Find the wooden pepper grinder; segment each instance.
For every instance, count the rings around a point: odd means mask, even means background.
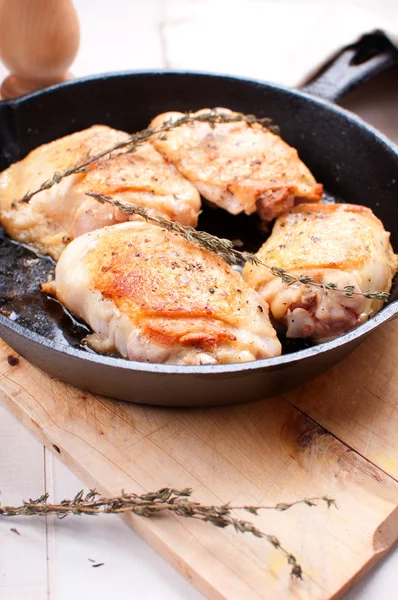
[[[3,81],[0,92],[3,99],[15,97],[65,80],[71,77],[67,70],[72,63],[78,51],[80,35],[78,18],[71,0],[0,0],[0,58],[9,70],[11,74]]]

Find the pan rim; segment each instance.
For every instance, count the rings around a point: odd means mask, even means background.
[[[220,373],[225,374],[276,368],[319,355],[364,337],[384,323],[398,316],[398,300],[395,300],[366,322],[349,332],[330,341],[288,354],[275,357],[247,362],[215,365],[184,366],[168,364],[146,363],[92,353],[57,342],[48,339],[11,320],[0,312],[0,326],[51,351],[93,363],[134,372],[169,374],[210,376]],[[350,111],[322,98],[314,96],[304,91],[283,86],[263,80],[212,72],[187,70],[161,69],[149,70],[139,70],[117,71],[92,75],[57,84],[15,99],[1,101],[0,105],[14,107],[66,88],[96,81],[108,80],[113,77],[156,76],[164,75],[209,77],[227,80],[239,81],[243,83],[259,85],[287,94],[304,98],[312,103],[320,105],[330,111],[340,114],[350,122],[365,129],[398,158],[398,147],[381,132]]]
[[[244,83],[260,85],[271,89],[295,96],[302,97],[327,109],[340,114],[355,123],[366,129],[375,136],[378,140],[383,142],[387,147],[391,151],[398,157],[398,146],[383,133],[354,113],[332,101],[310,94],[303,89],[290,87],[278,84],[265,80],[224,73],[196,70],[171,69],[165,68],[159,69],[143,69],[114,71],[95,74],[84,76],[49,86],[49,87],[29,93],[14,99],[4,100],[0,100],[0,105],[13,107],[57,91],[95,81],[107,80],[116,77],[173,75],[171,76],[199,76],[237,81]]]

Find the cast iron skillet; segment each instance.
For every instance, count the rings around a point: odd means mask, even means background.
[[[200,73],[141,72],[114,74],[88,78],[61,85],[15,100],[0,103],[0,169],[21,158],[38,145],[98,123],[130,131],[140,130],[157,114],[169,110],[194,110],[204,107],[225,106],[235,110],[270,117],[280,125],[283,138],[298,149],[302,158],[333,198],[370,206],[392,234],[392,242],[398,250],[398,153],[393,144],[355,116],[323,99],[334,100],[397,60],[397,51],[379,31],[342,50],[304,90],[296,91],[257,81]],[[54,301],[39,292],[39,284],[53,268],[52,260],[39,257],[3,236],[0,245],[0,334],[7,343],[24,357],[53,376],[87,390],[125,400],[141,403],[188,406],[232,403],[258,398],[284,390],[320,373],[346,356],[372,331],[398,313],[398,292],[393,290],[390,302],[378,315],[353,331],[331,342],[316,346],[298,342],[284,342],[285,354],[280,357],[241,364],[187,367],[138,363],[88,352],[79,344],[88,327],[75,321]],[[265,238],[258,230],[255,218],[230,216],[222,210],[205,210],[198,227],[232,238],[241,238],[249,250],[256,250]]]

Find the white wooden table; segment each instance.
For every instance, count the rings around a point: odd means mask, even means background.
[[[311,0],[304,2],[281,0],[276,4],[266,0],[123,0],[75,0],[82,31],[81,49],[72,70],[75,75],[120,70],[172,67],[225,72],[289,83],[298,80],[300,66],[297,61],[298,48],[293,45],[281,53],[269,35],[278,37],[278,23],[274,23],[272,33],[266,19],[268,12],[283,18],[283,36],[300,28],[304,40],[311,31],[316,36],[331,35],[330,28],[324,29],[325,16],[343,14],[356,5],[375,7],[393,20],[398,11],[396,0],[329,1]],[[199,600],[204,597],[114,515],[95,518],[77,517],[58,521],[54,519],[0,520],[0,600],[65,600],[89,598],[103,600],[113,597],[141,599]],[[74,494],[84,486],[9,414],[0,407],[0,485],[3,503],[19,503],[22,498],[37,497],[47,490],[55,500]],[[345,105],[358,113],[398,142],[398,121],[396,114],[398,95],[398,68],[346,99]],[[396,600],[398,586],[398,548],[345,597],[350,600]],[[94,569],[89,558],[105,564]],[[9,530],[17,526],[21,536]],[[342,28],[352,26],[343,21]],[[0,66],[0,77],[5,73]]]

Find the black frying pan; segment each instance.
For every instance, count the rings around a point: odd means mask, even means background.
[[[398,250],[398,153],[393,144],[357,117],[323,99],[334,100],[398,60],[397,51],[383,34],[377,32],[363,37],[359,42],[344,49],[300,92],[261,82],[210,74],[155,72],[140,72],[116,74],[87,78],[56,86],[20,99],[0,103],[0,170],[21,158],[38,145],[98,123],[129,131],[142,130],[157,113],[171,110],[188,111],[204,107],[225,106],[237,111],[270,117],[281,126],[282,138],[298,149],[301,157],[325,188],[330,197],[369,206],[392,233],[392,243]],[[281,357],[240,364],[188,367],[137,363],[92,353],[79,344],[88,327],[71,318],[57,302],[40,293],[39,285],[54,267],[51,259],[40,257],[3,236],[0,240],[0,334],[7,343],[23,356],[53,376],[81,388],[120,399],[142,403],[189,406],[240,402],[279,392],[318,374],[342,359],[365,339],[368,334],[398,314],[398,290],[393,289],[389,304],[376,316],[353,331],[333,341],[318,346],[283,340],[284,353]],[[257,250],[265,238],[254,217],[232,217],[224,211],[205,209],[198,227],[223,236],[242,239],[249,250]]]

